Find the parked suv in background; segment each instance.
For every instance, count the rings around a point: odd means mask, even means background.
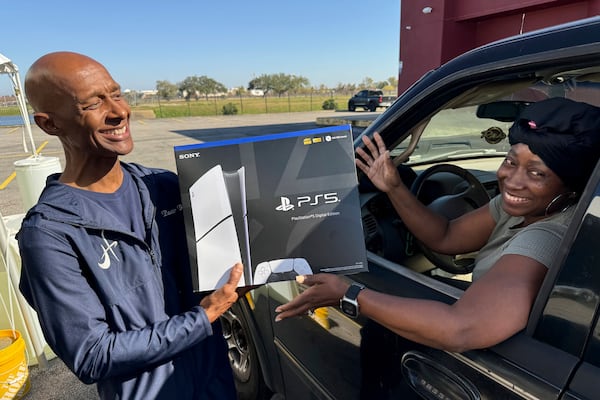
[[[312,314],[275,323],[275,308],[306,289],[296,282],[278,282],[261,286],[240,299],[222,320],[241,398],[316,399],[565,399],[597,399],[600,392],[600,238],[600,167],[596,168],[576,206],[573,219],[562,241],[559,256],[550,267],[534,303],[526,328],[506,341],[490,348],[459,353],[438,350],[406,340],[364,316],[352,320],[335,307],[319,308]],[[449,213],[480,206],[499,191],[495,172],[510,147],[505,134],[520,109],[536,101],[550,97],[566,97],[600,106],[600,21],[597,17],[513,37],[475,49],[426,74],[402,95],[361,134],[370,136],[379,131],[401,173],[421,200]],[[419,245],[397,215],[385,194],[376,190],[360,172],[359,179],[365,245],[368,251],[369,271],[347,277],[377,291],[396,295],[454,303],[464,291],[435,278],[437,274],[469,281],[471,276],[464,270],[465,258],[442,257]],[[437,171],[438,165],[452,165],[457,174]],[[360,136],[354,146],[363,145]]]
[[[379,107],[388,107],[392,104],[396,97],[390,96],[384,96],[383,91],[381,90],[362,90],[354,95],[348,102],[348,111],[355,111],[357,107],[361,107],[365,109],[373,112]]]

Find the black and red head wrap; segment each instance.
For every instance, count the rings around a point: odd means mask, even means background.
[[[600,156],[600,108],[582,102],[578,102],[564,98],[549,98],[529,105],[522,111],[509,130],[509,143],[513,145],[519,143],[527,144],[531,152],[539,156],[543,161],[571,190],[581,193],[595,166]]]

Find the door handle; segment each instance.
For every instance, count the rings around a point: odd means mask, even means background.
[[[401,366],[402,374],[409,386],[424,399],[431,400],[480,400],[481,396],[477,388],[466,378],[449,370],[449,369],[420,352],[410,351],[403,355],[401,362]]]

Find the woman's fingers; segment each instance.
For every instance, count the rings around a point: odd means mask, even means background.
[[[378,147],[379,154],[384,154],[387,150],[386,146],[381,136],[378,132],[375,132],[374,135],[374,139]]]
[[[379,156],[379,152],[378,149],[373,142],[368,136],[364,136],[363,138],[363,142],[368,149],[372,158],[375,159]]]
[[[364,166],[370,165],[372,163],[372,159],[370,155],[366,153],[363,149],[359,147],[359,148],[356,149],[356,154],[360,157],[355,159],[358,161],[356,162],[361,164]]]

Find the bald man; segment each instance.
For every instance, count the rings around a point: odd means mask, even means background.
[[[192,288],[177,176],[172,172],[121,162],[118,157],[132,152],[133,146],[129,123],[130,108],[122,96],[120,86],[100,63],[86,56],[70,52],[57,52],[44,55],[34,63],[26,75],[25,90],[37,124],[45,133],[58,137],[63,147],[66,161],[64,171],[50,176],[37,204],[28,212],[17,236],[22,258],[20,290],[38,314],[45,337],[51,348],[84,383],[96,382],[100,398],[106,399],[235,399],[236,395],[225,343],[218,324],[218,317],[238,299],[236,289],[243,267],[236,264],[226,285],[201,299]]]

